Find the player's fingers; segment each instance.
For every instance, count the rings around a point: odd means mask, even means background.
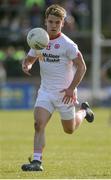
[[[73,96],[72,101],[73,99],[73,104],[79,104],[79,101],[78,101],[76,96]]]
[[[63,97],[62,102],[66,101],[65,100],[65,97]]]
[[[64,96],[62,100],[63,103],[66,99],[66,96]]]
[[[28,70],[24,69],[23,68],[23,72],[28,75],[30,76],[31,75]]]
[[[25,73],[30,76],[31,76],[31,73],[27,72]]]
[[[77,99],[74,103],[75,105],[79,105],[79,101]]]
[[[63,98],[63,103],[66,104],[68,104],[70,101],[70,97],[66,96]]]
[[[72,97],[70,100],[71,103],[74,103],[74,101]]]
[[[31,73],[27,72],[24,73],[28,75],[31,76]]]
[[[45,61],[45,59],[43,55],[42,54],[38,54],[37,57],[36,61],[37,60],[42,61]]]
[[[70,98],[67,98],[65,104],[71,103],[70,102]]]

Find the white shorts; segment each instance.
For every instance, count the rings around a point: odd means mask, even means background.
[[[52,114],[56,109],[59,112],[62,120],[70,120],[75,118],[75,107],[74,105],[69,103],[70,104],[64,104],[62,101],[64,94],[62,93],[57,93],[59,94],[55,93],[47,92],[40,89],[39,88],[38,94],[35,105],[35,107],[42,107],[50,112]]]

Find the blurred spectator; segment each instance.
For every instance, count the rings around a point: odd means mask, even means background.
[[[25,52],[22,47],[18,47],[13,55],[13,59],[17,61],[22,61],[23,60],[25,56]]]
[[[3,48],[3,46],[0,50],[0,62],[6,61],[5,60],[6,58],[6,54]]]
[[[9,18],[7,15],[4,15],[1,20],[0,25],[0,29],[2,36],[7,36],[7,35],[9,32],[9,27],[10,23]]]
[[[62,4],[60,3],[64,2],[64,0],[45,0],[46,3],[46,7],[50,6],[52,4]]]
[[[30,17],[29,15],[30,19],[32,29],[33,28],[39,26],[41,26],[42,19],[41,14],[41,8],[37,5],[39,4],[34,3],[32,7],[30,8],[29,13]]]
[[[44,10],[45,6],[45,0],[26,0],[25,4],[27,9],[28,9],[30,21],[31,23],[31,27],[33,28],[39,26],[41,26],[42,18],[42,14]]]
[[[77,30],[77,24],[73,15],[72,16],[74,9],[75,5],[73,0],[68,0],[70,1],[65,0],[61,2],[61,5],[66,9],[67,13],[65,21],[64,31],[67,32],[71,32],[69,33],[74,32]]]
[[[77,31],[77,25],[73,16],[71,15],[67,15],[66,19],[65,20],[64,32],[69,33],[70,32],[71,33],[75,33],[73,32]]]
[[[13,61],[14,60],[19,61],[23,60],[25,56],[25,52],[23,48],[24,47],[19,46],[15,48],[14,46],[9,46],[6,48],[1,48],[0,51],[0,62],[9,61],[9,60]]]
[[[75,26],[75,29],[84,30],[88,28],[88,22],[89,12],[88,7],[84,0],[65,0],[61,2],[62,6],[66,9],[67,13],[67,17],[70,19],[74,19],[72,21],[73,26]],[[71,27],[72,29],[72,26]]]
[[[25,0],[26,7],[31,8],[34,4],[38,5],[39,8],[43,9],[45,6],[45,0]]]
[[[3,62],[0,61],[0,108],[3,108],[3,104],[4,102],[2,98],[3,96],[4,90],[4,86],[6,83],[7,76],[6,71],[4,67]]]
[[[8,2],[11,6],[12,5],[16,6],[21,4],[22,2],[22,0],[8,0]]]
[[[67,14],[72,15],[73,9],[74,11],[75,4],[73,0],[67,0],[69,1],[65,0],[61,2],[61,5],[66,9],[67,13]]]
[[[16,43],[14,44],[20,43],[25,40],[27,34],[30,29],[36,27],[45,26],[41,23],[43,23],[42,19],[44,14],[44,9],[48,6],[54,3],[57,3],[61,5],[66,9],[67,13],[67,17],[65,21],[65,26],[63,31],[68,33],[72,33],[76,31],[81,30],[87,29],[88,25],[88,18],[89,12],[88,7],[84,0],[57,0],[8,0],[0,0],[1,6],[4,5],[0,10],[0,33],[2,40],[3,38],[5,39],[4,43]]]
[[[89,17],[89,10],[87,5],[85,1],[83,0],[74,0],[75,2],[75,11],[73,11],[73,15],[74,15],[76,19],[80,30],[87,30],[88,29],[88,25],[89,21],[88,23]]]
[[[31,28],[31,23],[29,17],[25,15],[21,15],[23,16],[20,16],[20,25],[21,29],[20,30],[22,39],[24,40],[26,37],[26,36]]]
[[[20,18],[21,17],[17,16],[13,18],[10,23],[10,37],[9,37],[11,41],[15,42],[21,38],[20,35],[20,27],[21,29],[20,24]]]
[[[7,47],[6,51],[6,55],[7,59],[5,60],[12,60],[13,58],[13,56],[15,52],[15,48],[12,46],[8,46],[10,47]]]
[[[52,4],[52,0],[45,0],[46,4],[46,7],[50,6]]]
[[[0,0],[0,5],[15,5],[16,6],[22,3],[22,0]]]
[[[16,47],[16,48],[12,46],[10,46],[5,50],[6,56],[6,58],[4,62],[4,66],[7,74],[7,77],[21,77],[23,74],[21,67],[21,62],[24,58],[25,57],[25,53],[23,47]]]
[[[1,85],[5,83],[6,81],[6,71],[4,67],[3,62],[0,61],[0,83]]]

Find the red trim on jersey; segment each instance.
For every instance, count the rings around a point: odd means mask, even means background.
[[[53,40],[61,36],[61,32],[60,32],[54,37],[50,37],[50,40]]]
[[[82,58],[82,55],[80,51],[79,51],[77,55],[78,58]]]

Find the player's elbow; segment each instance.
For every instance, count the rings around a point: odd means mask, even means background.
[[[81,71],[85,74],[87,70],[86,64],[84,62],[81,66]]]
[[[86,64],[85,63],[83,68],[84,70],[84,74],[87,70]]]

